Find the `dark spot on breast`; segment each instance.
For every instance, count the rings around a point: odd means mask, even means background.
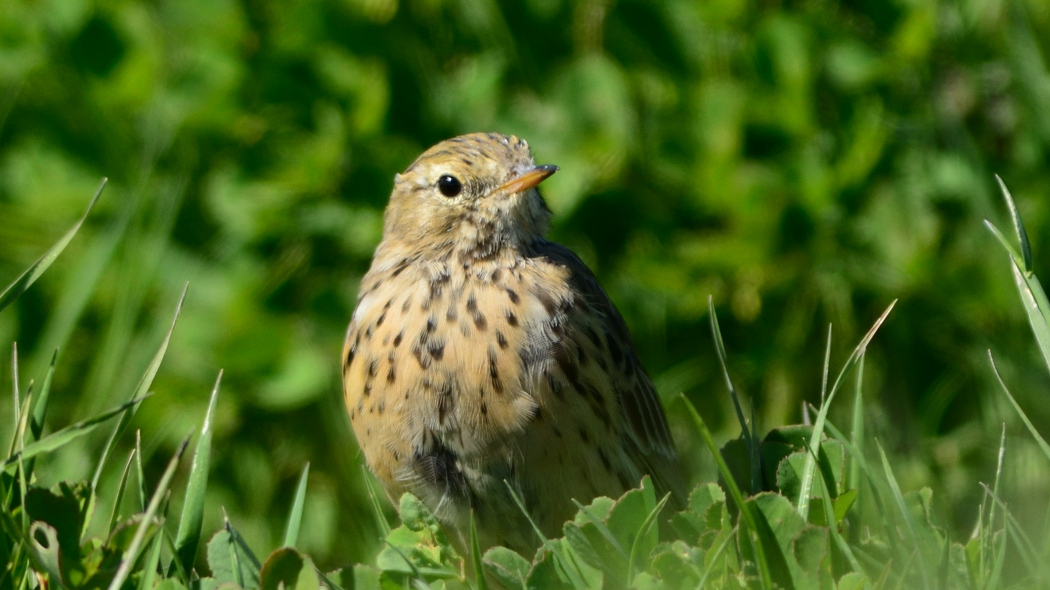
[[[346,356],[344,362],[344,370],[350,367],[355,357],[355,346],[351,346],[347,351]]]
[[[428,342],[427,349],[428,352],[435,361],[441,361],[443,357],[443,353],[445,346],[445,342],[440,340]]]
[[[449,307],[446,313],[446,317],[448,321],[455,321],[458,316],[458,312],[454,301]]]
[[[376,374],[379,362],[379,359],[372,359],[369,363],[367,371],[368,378],[373,378]]]
[[[385,400],[381,400],[377,403],[376,407],[377,411],[381,416],[385,410]]]
[[[364,333],[365,337],[366,340],[371,338],[371,337],[373,333],[373,326],[369,325],[371,326],[368,326]]]
[[[487,405],[485,402],[481,402],[479,405],[480,412],[483,416],[488,414],[487,413]]]
[[[471,315],[475,326],[479,331],[484,331],[487,325],[487,321],[485,317],[478,308],[476,298],[473,292],[467,297],[466,308],[467,312]]]
[[[429,368],[431,363],[431,358],[428,354],[424,354],[423,345],[419,344],[413,346],[412,351],[413,355],[416,359],[421,368],[425,370]]]
[[[496,282],[500,280],[502,276],[502,271],[498,268],[494,270],[493,271],[491,275],[491,280],[492,282]]]
[[[390,308],[394,300],[392,297],[391,300],[390,298],[386,304],[385,304],[383,309],[386,310]]]
[[[375,325],[377,328],[382,325],[382,324],[385,319],[386,315],[386,311],[384,311],[379,317],[376,322]]]
[[[502,332],[498,330],[496,332],[496,337],[497,343],[501,349],[506,349],[508,346],[508,342],[506,338]]]
[[[393,345],[395,348],[399,346],[402,341],[403,335],[403,331],[400,331],[395,337],[393,341]]]
[[[362,399],[370,396],[372,389],[372,385],[371,381],[366,381],[363,387],[362,394]],[[362,408],[359,402],[359,410]]]
[[[408,264],[408,258],[402,259],[394,269],[391,274],[392,277],[396,277],[407,268]]]
[[[406,312],[410,309],[412,300],[412,296],[408,296],[402,306],[402,313]]]
[[[383,282],[382,279],[378,279],[373,285],[371,289],[373,291],[379,288]]]
[[[533,290],[533,294],[541,304],[549,316],[553,316],[557,310],[557,306],[555,301],[551,295],[545,290],[541,288]]]
[[[488,350],[489,364],[489,373],[493,389],[498,393],[502,393],[503,387],[499,374],[498,367],[498,355],[494,347],[489,346]]]
[[[386,378],[387,383],[394,383],[396,379],[396,366],[392,363],[389,368]]]
[[[517,317],[511,310],[507,309],[505,313],[507,321],[510,326],[515,327],[518,325],[518,321]]]
[[[506,291],[511,302],[511,303],[516,305],[520,302],[520,298],[518,294],[512,289],[508,287]]]

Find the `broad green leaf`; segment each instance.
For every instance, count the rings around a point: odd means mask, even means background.
[[[671,522],[679,538],[692,544],[696,544],[700,536],[710,530],[707,518],[708,509],[715,504],[725,502],[725,493],[719,486],[713,483],[708,483],[697,486],[690,495],[686,509],[673,516]]]
[[[29,530],[30,548],[36,560],[52,580],[60,584],[65,584],[61,566],[60,547],[61,546],[56,529],[42,520],[31,523]]]
[[[292,547],[283,547],[270,554],[263,564],[260,574],[260,590],[319,590],[320,582],[315,569],[309,558],[305,558]]]
[[[165,578],[159,582],[153,588],[153,590],[188,590],[177,578]]]
[[[207,545],[208,564],[215,580],[219,584],[230,583],[249,590],[257,590],[260,586],[260,577],[261,565],[249,547],[227,518],[224,517],[224,527],[214,535]]]
[[[836,586],[836,590],[870,590],[875,587],[870,580],[862,573],[851,572],[842,576],[839,580]]]
[[[80,228],[97,201],[108,179],[103,178],[83,215],[66,234],[39,259],[26,270],[0,294],[0,312],[12,303],[15,299],[29,288],[49,267],[67,246]]]
[[[494,547],[486,552],[483,559],[485,570],[491,576],[501,585],[509,590],[526,590],[526,582],[531,566],[529,561],[514,551],[503,547]]]

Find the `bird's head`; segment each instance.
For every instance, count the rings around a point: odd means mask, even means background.
[[[456,137],[437,144],[423,153],[402,173],[397,175],[391,199],[385,213],[384,242],[417,251],[454,252],[466,257],[489,258],[507,247],[521,248],[546,234],[551,213],[535,187],[557,170],[556,166],[536,165],[526,142],[516,137],[492,133],[477,133]]]

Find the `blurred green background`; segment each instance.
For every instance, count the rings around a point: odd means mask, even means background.
[[[1008,383],[1039,427],[1050,419],[1046,372],[1033,344],[1003,253],[981,220],[1006,221],[993,174],[1000,174],[1014,193],[1032,238],[1038,273],[1050,277],[1050,71],[1050,5],[1040,0],[673,1],[541,0],[502,4],[487,0],[3,0],[0,4],[0,284],[10,281],[74,223],[103,175],[111,181],[83,231],[42,281],[0,318],[0,345],[18,341],[23,381],[41,379],[54,348],[61,348],[50,427],[54,429],[126,400],[166,330],[180,289],[189,280],[189,295],[152,397],[136,415],[153,481],[179,441],[200,424],[214,377],[224,367],[205,534],[219,527],[222,506],[258,553],[277,544],[302,464],[312,463],[301,545],[325,568],[371,558],[378,531],[364,495],[362,463],[341,407],[338,367],[341,340],[379,232],[392,177],[432,143],[468,131],[497,131],[527,138],[538,161],[563,168],[543,186],[555,215],[553,237],[573,248],[595,270],[633,330],[639,352],[667,402],[684,390],[725,440],[738,433],[709,335],[706,300],[711,294],[721,320],[735,383],[756,408],[761,430],[801,420],[801,401],[819,402],[827,325],[833,323],[832,366],[837,368],[872,321],[894,298],[901,300],[869,351],[865,380],[867,428],[890,452],[904,488],[934,487],[941,515],[965,536],[975,521],[981,481],[992,481],[1001,425],[1007,423],[1006,495],[1017,515],[1043,517],[1050,474],[993,381],[985,350],[994,349]],[[86,477],[105,432],[43,464],[44,481]],[[711,462],[673,404],[672,427],[695,481],[714,479]],[[831,415],[845,428],[851,401],[844,395]],[[123,457],[117,454],[101,492],[111,494]],[[2,362],[0,383],[9,388],[10,363]]]

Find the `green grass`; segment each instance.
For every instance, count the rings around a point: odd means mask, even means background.
[[[206,544],[206,570],[196,559],[202,537],[209,470],[219,450],[211,446],[222,375],[217,378],[198,432],[190,433],[158,477],[147,480],[142,468],[140,437],[122,467],[108,465],[137,408],[148,400],[151,384],[160,369],[185,299],[184,289],[169,325],[143,375],[121,406],[43,435],[55,365],[54,360],[40,389],[19,383],[17,347],[13,349],[10,443],[0,480],[0,555],[6,566],[0,576],[0,590],[50,588],[127,590],[244,588],[248,589],[451,588],[639,588],[965,588],[973,590],[1050,587],[1047,530],[1035,538],[1002,501],[1004,464],[1011,460],[1005,429],[998,443],[998,461],[989,485],[974,481],[984,498],[973,514],[974,530],[967,538],[952,538],[952,528],[941,523],[931,490],[902,490],[891,459],[880,442],[865,435],[862,380],[865,352],[894,305],[877,318],[829,385],[831,331],[825,356],[823,396],[812,425],[784,425],[759,436],[754,419],[747,420],[735,390],[717,317],[711,305],[711,333],[743,434],[719,446],[700,413],[684,395],[676,400],[692,419],[698,436],[716,460],[720,482],[698,484],[682,512],[670,513],[647,479],[618,499],[596,498],[564,526],[562,538],[544,539],[535,555],[522,556],[501,547],[482,552],[472,531],[469,555],[460,555],[425,506],[409,494],[400,499],[401,524],[391,529],[373,492],[377,528],[385,533],[384,547],[372,562],[325,573],[295,547],[303,522],[309,466],[304,464],[288,514],[282,547],[256,554],[228,517]],[[1041,353],[1050,367],[1050,304],[1032,268],[1032,248],[1008,190],[1002,187],[1019,248],[988,224],[1007,251],[1014,278]],[[113,429],[89,479],[45,487],[35,478],[34,462],[105,425]],[[74,237],[83,219],[0,295],[0,310],[27,291]],[[845,434],[829,418],[829,409],[855,374],[851,431]],[[1050,463],[1050,447],[1012,395],[992,359],[991,367],[1004,393]],[[98,482],[109,467],[120,469],[119,483],[111,496],[100,495]],[[192,438],[195,448],[184,490],[172,486]],[[121,516],[126,497],[138,496],[139,507],[131,516]],[[172,496],[182,496],[181,514],[171,512]]]

